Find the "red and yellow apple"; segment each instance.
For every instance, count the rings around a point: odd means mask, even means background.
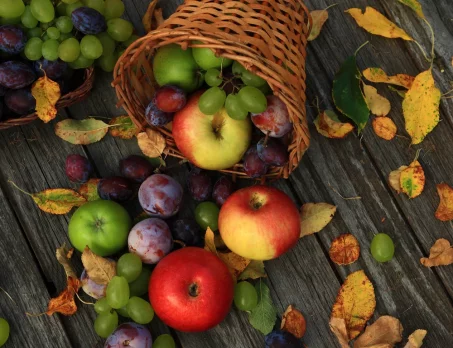
[[[300,221],[298,209],[290,198],[285,193],[275,188],[261,185],[257,185],[238,190],[227,199],[220,211],[218,225],[220,234],[227,247],[232,251],[243,257],[255,260],[267,260],[275,258],[283,254],[296,244],[300,236]]]
[[[185,332],[198,332],[205,331],[219,324],[228,314],[233,301],[234,291],[234,285],[232,277],[226,265],[215,255],[201,248],[193,247],[185,247],[169,254],[160,261],[152,272],[149,285],[149,296],[151,304],[157,315],[164,323],[173,328]]]
[[[172,132],[176,145],[183,155],[192,163],[201,168],[209,170],[220,170],[229,168],[239,162],[249,146],[251,141],[251,122],[249,118],[242,120],[236,120],[229,117],[224,107],[214,115],[206,115],[199,110],[198,101],[202,93],[200,91],[192,96],[184,108],[175,114],[172,125]]]

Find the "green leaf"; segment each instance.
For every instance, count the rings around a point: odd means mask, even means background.
[[[258,295],[259,302],[257,306],[250,312],[249,317],[249,322],[253,327],[261,332],[266,335],[272,331],[274,326],[277,319],[277,311],[273,303],[270,295],[270,291],[267,285],[261,280],[255,285]]]
[[[149,162],[153,165],[153,167],[159,168],[160,167],[166,167],[166,164],[164,160],[160,157],[155,157],[153,158],[147,158]]]
[[[336,75],[333,84],[333,92],[332,90],[333,99],[338,110],[342,112],[346,116],[354,121],[358,127],[359,132],[364,128],[369,118],[369,109],[366,102],[360,87],[360,73],[357,67],[355,54],[345,61]]]
[[[251,261],[241,274],[239,275],[238,280],[252,279],[256,279],[264,277],[268,277],[265,271],[264,261],[252,260]]]
[[[72,144],[81,145],[85,145],[90,144],[96,142],[100,140],[107,134],[109,126],[102,121],[90,118],[82,120],[78,120],[68,119],[58,122],[55,127],[55,131],[56,135]]]
[[[409,7],[416,12],[419,17],[423,19],[425,19],[425,16],[423,12],[421,4],[416,0],[397,0],[401,3]]]

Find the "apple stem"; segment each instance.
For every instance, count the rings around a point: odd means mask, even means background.
[[[196,283],[192,283],[191,285],[190,283],[189,290],[189,295],[192,297],[197,297],[198,295],[198,285]]]

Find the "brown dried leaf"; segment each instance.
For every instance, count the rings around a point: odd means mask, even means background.
[[[100,198],[98,194],[97,187],[100,180],[101,179],[95,178],[91,178],[80,186],[78,191],[88,202],[96,200],[99,200]]]
[[[415,330],[409,337],[408,342],[405,346],[404,348],[418,348],[422,347],[423,341],[427,333],[427,331],[426,330],[418,329],[419,330]]]
[[[391,105],[389,100],[378,93],[376,88],[372,86],[367,85],[363,83],[363,88],[365,99],[370,110],[373,115],[380,116],[384,116],[388,115],[391,109]]]
[[[77,293],[81,285],[81,283],[79,279],[71,277],[67,278],[67,288],[59,294],[57,298],[53,298],[49,301],[48,308],[46,314],[50,316],[55,313],[59,313],[67,316],[72,315],[77,312],[77,306],[74,299],[75,293]]]
[[[97,255],[92,252],[88,246],[86,246],[82,254],[81,259],[84,267],[90,279],[94,282],[100,285],[107,285],[110,281],[116,274],[116,262],[107,259]]]
[[[366,328],[364,333],[360,336],[357,339],[354,343],[354,348],[371,348],[383,346],[393,347],[396,343],[401,342],[402,336],[403,328],[399,320],[393,317],[389,316],[381,316],[371,325]]]
[[[362,73],[363,75],[368,81],[376,83],[383,83],[397,85],[405,88],[410,89],[415,79],[415,77],[404,74],[398,74],[394,76],[388,76],[385,71],[380,68],[374,67],[365,69]]]
[[[145,131],[138,134],[137,135],[138,144],[142,152],[147,156],[152,158],[161,156],[166,146],[166,141],[162,134],[157,131],[150,128],[147,128]]]
[[[158,0],[154,0],[152,1],[151,1],[142,19],[143,27],[144,25],[145,32],[150,32],[150,31],[155,29],[163,22],[162,9],[155,9],[158,4]]]
[[[343,234],[333,240],[330,248],[329,253],[330,259],[334,262],[339,265],[348,265],[353,263],[359,259],[360,253],[360,246],[358,240],[351,234]]]
[[[447,184],[443,183],[437,185],[437,191],[440,198],[439,205],[435,213],[436,218],[441,221],[448,221],[453,220],[453,189]]]
[[[112,126],[109,131],[112,136],[121,138],[122,139],[132,139],[139,131],[138,127],[137,127],[129,116],[119,116],[111,119],[109,123]]]
[[[300,237],[303,237],[321,231],[332,219],[335,214],[336,210],[336,206],[326,203],[305,203],[301,208],[300,218],[301,228],[301,232]]]
[[[385,117],[377,117],[373,119],[372,124],[373,129],[376,135],[383,139],[388,140],[392,140],[396,135],[397,131],[397,127],[393,121],[393,120],[388,117],[383,116]]]
[[[448,240],[444,239],[438,239],[431,248],[429,258],[421,258],[420,261],[422,265],[426,267],[441,266],[445,266],[449,265],[453,263],[453,248]]]
[[[77,280],[77,276],[70,263],[70,259],[72,255],[74,249],[68,249],[65,243],[62,246],[56,249],[56,256],[57,260],[64,268],[67,278],[71,277]]]
[[[292,334],[299,339],[303,337],[306,331],[306,321],[302,313],[291,305],[290,304],[283,314],[281,325],[281,329],[288,332]]]
[[[315,10],[310,12],[312,19],[312,25],[310,34],[307,40],[312,41],[318,37],[320,33],[322,28],[327,20],[329,16],[328,11],[324,9],[325,10]]]
[[[354,126],[349,123],[342,123],[334,112],[330,110],[325,110],[324,112],[320,112],[316,119],[314,121],[317,131],[322,135],[329,138],[341,139],[345,137],[354,130]]]
[[[407,166],[402,166],[398,169],[393,171],[389,174],[389,179],[388,177],[389,184],[398,194],[401,193],[402,189],[401,190],[400,182],[401,172],[407,168],[409,167]]]
[[[341,347],[342,348],[350,348],[349,343],[348,332],[347,334],[346,324],[345,320],[342,318],[331,318],[329,324],[331,330],[335,335],[336,336]]]

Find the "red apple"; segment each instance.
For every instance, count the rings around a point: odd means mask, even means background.
[[[196,332],[205,331],[217,325],[225,318],[229,311],[233,300],[234,288],[233,280],[226,265],[215,255],[203,249],[194,247],[186,247],[171,253],[159,262],[152,273],[149,285],[149,295],[150,301],[156,313],[163,322],[174,329],[185,332]]]
[[[300,235],[300,221],[298,209],[291,199],[283,192],[275,188],[261,185],[257,185],[238,190],[227,199],[220,211],[218,225],[221,236],[226,245],[230,250],[243,257],[255,260],[267,260],[275,258],[283,254],[296,244]]]
[[[172,132],[176,145],[183,155],[199,168],[210,170],[220,170],[229,168],[239,162],[249,146],[251,141],[251,130],[252,126],[249,118],[242,120],[236,120],[228,116],[224,107],[214,115],[206,115],[199,110],[198,101],[202,92],[194,94],[189,100],[183,109],[175,114],[172,125]]]

